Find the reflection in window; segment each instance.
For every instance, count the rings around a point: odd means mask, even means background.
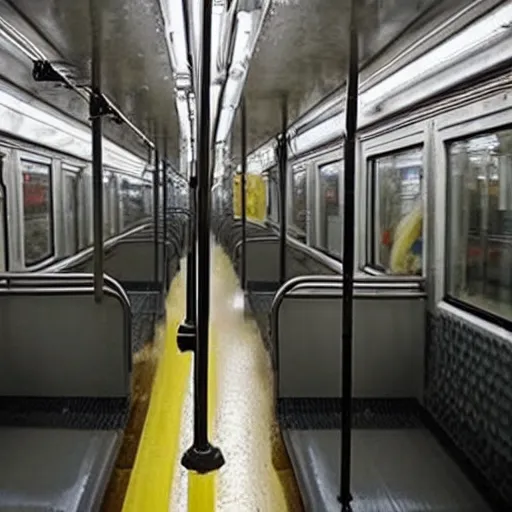
[[[492,313],[512,320],[512,130],[505,130],[492,134],[482,135],[449,144],[448,212],[447,257],[448,270],[447,291],[449,295]]]
[[[0,159],[0,272],[5,272],[7,269],[7,250],[5,226],[6,224],[6,206],[4,194],[4,188],[2,176],[2,163]]]
[[[343,170],[343,165],[341,161],[338,161],[319,166],[319,207],[320,223],[319,227],[320,231],[320,246],[335,256],[341,256],[343,230],[340,203],[340,177]]]
[[[123,211],[123,225],[125,228],[135,224],[145,217],[144,198],[142,183],[137,180],[131,180],[124,178],[121,182],[120,192]]]
[[[267,209],[268,215],[271,220],[276,223],[279,223],[279,180],[278,171],[276,166],[269,172],[268,179],[268,186]]]
[[[78,218],[77,214],[78,196],[78,181],[77,174],[70,172],[64,172],[64,209],[65,241],[67,249],[71,254],[78,252]]]
[[[53,252],[53,236],[51,222],[51,169],[50,165],[21,160],[23,187],[24,233],[24,244],[25,262],[27,266],[37,263],[51,256]]]
[[[373,159],[372,164],[374,183],[373,253],[371,264],[393,274],[422,274],[422,253],[423,249],[422,236],[422,216],[423,210],[421,194],[422,180],[422,149],[416,148]]]
[[[148,184],[145,184],[143,188],[143,192],[144,212],[145,216],[151,216],[152,214],[152,203],[153,199],[152,194],[152,186]]]
[[[297,167],[293,169],[292,180],[292,224],[297,228],[298,228],[305,233],[307,229],[307,215],[306,192],[306,169],[303,167]]]
[[[103,177],[103,238],[106,239],[110,237],[112,233],[112,224],[111,220],[112,204],[112,186],[113,188],[112,176],[110,173],[106,172]]]

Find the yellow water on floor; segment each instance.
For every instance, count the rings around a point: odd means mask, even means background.
[[[215,510],[229,512],[300,512],[302,508],[292,473],[277,433],[273,409],[273,377],[269,357],[265,350],[255,321],[248,313],[244,313],[244,297],[229,259],[218,245],[212,248],[211,287],[211,351],[215,362],[216,388],[211,441],[222,450],[226,463],[216,476]],[[188,493],[187,474],[177,459],[175,467],[173,485],[169,510],[179,512],[187,510]],[[192,379],[190,379],[187,392],[183,403],[181,437],[179,444],[181,452],[190,446],[193,408],[192,395]]]
[[[244,309],[244,297],[230,262],[219,246],[213,246],[212,251],[210,338],[210,372],[209,407],[210,441],[221,449],[226,462],[219,472],[204,476],[187,472],[180,464],[181,456],[192,444],[193,414],[193,355],[179,353],[176,344],[176,330],[185,313],[185,265],[173,282],[167,303],[167,323],[147,417],[122,512],[208,512],[212,511],[253,512],[300,512],[302,508],[293,475],[276,426],[273,409],[273,376],[269,358],[265,350],[255,321]]]

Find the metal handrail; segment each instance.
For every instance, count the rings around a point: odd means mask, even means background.
[[[250,237],[245,240],[246,244],[250,243],[261,242],[274,242],[279,241],[279,238],[265,235],[260,237],[258,236]],[[232,258],[235,259],[237,258],[239,254],[238,254],[243,243],[243,242],[244,241],[240,240],[235,244],[235,246],[233,250]]]
[[[80,263],[88,259],[93,254],[94,248],[91,246],[74,255],[44,269],[47,271],[57,272],[74,264]],[[114,246],[120,241],[125,238],[144,230],[148,224],[142,224],[132,229],[106,241],[103,246],[104,250]]]
[[[354,299],[357,291],[359,298],[403,298],[407,297],[422,298],[426,297],[423,280],[417,279],[414,282],[409,276],[408,281],[404,280],[393,283],[390,275],[386,280],[386,276],[363,276],[354,278],[354,288],[359,288],[359,290],[354,290]],[[326,289],[330,289],[338,291],[343,289],[343,276],[301,276],[289,280],[278,290],[273,300],[270,313],[271,344],[274,348],[273,361],[274,370],[278,373],[278,313],[283,302],[286,297],[290,297],[293,292],[311,288],[317,285],[324,285]],[[367,291],[372,289],[377,291],[381,290],[380,294],[372,294]],[[308,295],[314,298],[321,298],[322,296],[304,293],[304,296]],[[403,294],[409,286],[410,293]],[[390,291],[389,296],[382,292]],[[418,286],[416,290],[411,287],[414,285]],[[416,292],[416,296],[411,293]],[[342,293],[339,298],[343,297]]]
[[[94,296],[95,292],[94,281],[94,275],[90,274],[91,278],[87,287],[80,287],[52,288],[41,286],[42,287],[27,288],[23,287],[17,288],[0,288],[0,295],[6,296],[33,295],[41,296],[50,295],[89,295]],[[119,290],[108,286],[103,286],[102,290],[105,295],[119,300],[124,313],[125,332],[124,334],[127,357],[128,369],[131,373],[132,367],[132,358],[131,337],[132,319],[131,308],[125,292],[121,289],[123,293],[119,293]],[[116,283],[113,279],[112,282]]]
[[[15,286],[21,289],[26,289],[35,282],[40,283],[43,287],[45,282],[51,285],[54,282],[62,287],[63,283],[70,282],[76,286],[89,286],[94,283],[94,275],[91,273],[17,273],[12,272],[8,273],[0,273],[0,286],[4,285],[5,289],[13,289]],[[130,308],[130,301],[126,292],[120,283],[109,275],[104,274],[103,277],[105,283],[106,283],[121,296]]]

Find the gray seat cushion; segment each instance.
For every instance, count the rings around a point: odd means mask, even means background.
[[[380,430],[353,430],[352,447],[353,452],[352,473],[353,512],[409,512],[413,511],[488,512],[490,508],[465,476],[426,429]],[[340,487],[340,430],[291,430],[285,432],[285,440],[299,484],[306,511],[311,512],[339,512],[340,506],[338,499]]]
[[[121,431],[99,431],[0,427],[0,452],[2,456],[0,467],[0,512],[21,512],[48,511],[57,512],[82,512],[99,510],[104,493],[114,466],[121,440]]]

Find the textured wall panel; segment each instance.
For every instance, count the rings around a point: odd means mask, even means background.
[[[436,317],[430,317],[431,340],[428,349],[426,406],[456,444],[483,475],[494,492],[512,506],[512,345],[510,341],[498,338],[445,311],[439,311]]]

